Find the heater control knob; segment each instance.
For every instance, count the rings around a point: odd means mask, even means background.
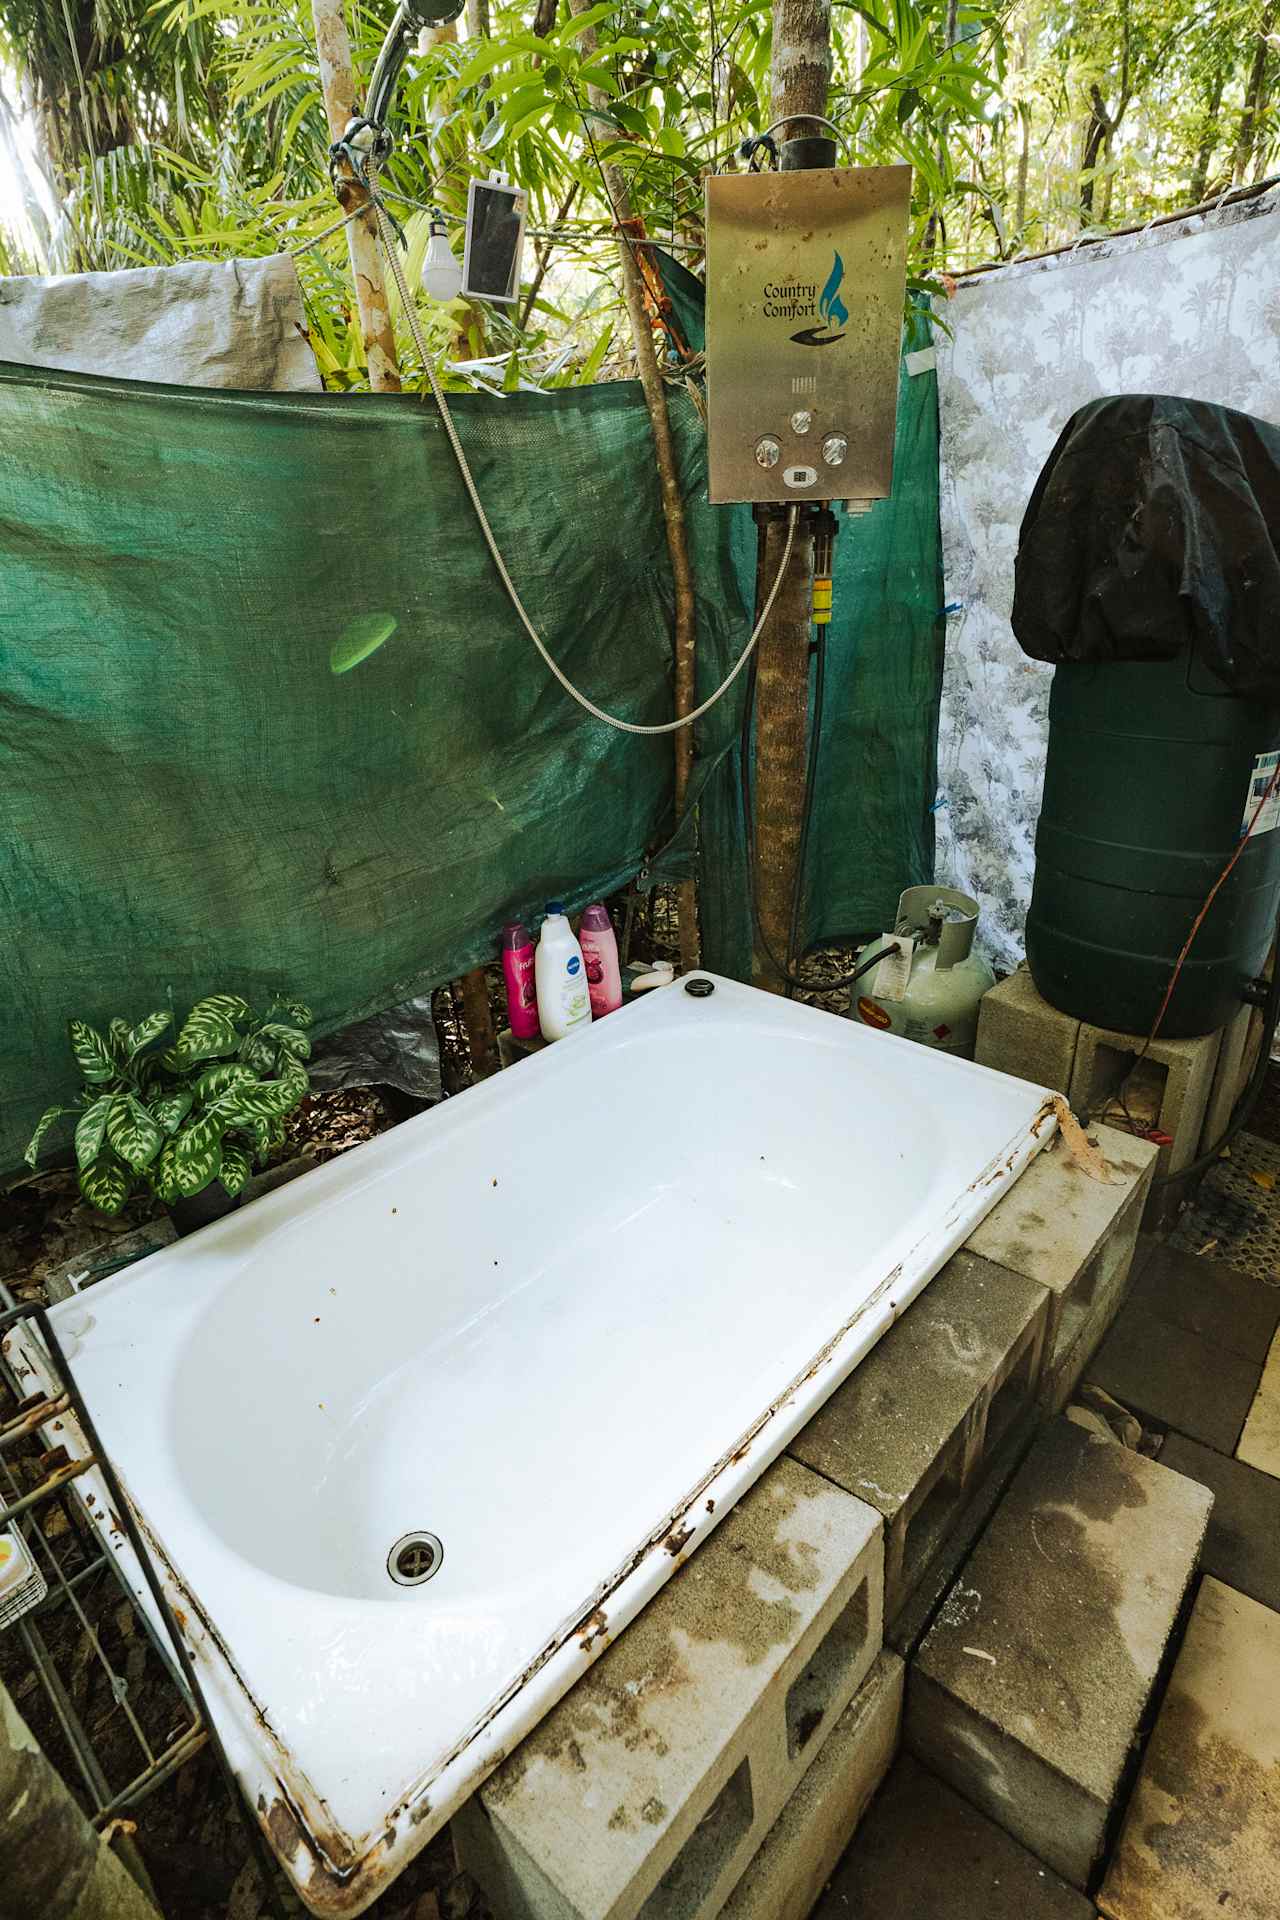
[[[802,409],[793,412],[790,423],[793,431],[798,435],[805,435],[810,431],[813,423],[813,416],[811,411]]]
[[[843,463],[848,451],[848,441],[845,435],[833,432],[824,438],[821,449],[824,461],[829,465],[837,466]]]
[[[755,448],[755,459],[762,468],[769,469],[776,465],[780,457],[781,450],[779,442],[771,436],[766,435],[757,441]]]

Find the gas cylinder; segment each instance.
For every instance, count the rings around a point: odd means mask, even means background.
[[[973,1058],[980,999],[995,982],[990,964],[972,950],[979,916],[978,901],[953,888],[924,885],[907,888],[900,896],[894,934],[914,941],[909,967],[884,965],[864,978],[868,991],[860,994],[856,983],[849,1014],[864,1024],[964,1058]]]

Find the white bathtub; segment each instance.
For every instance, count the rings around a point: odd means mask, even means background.
[[[317,1915],[358,1914],[655,1593],[964,1239],[1054,1129],[1041,1089],[723,980],[708,998],[671,987],[99,1285],[52,1317],[73,1339],[76,1375],[159,1564],[236,1771],[303,1901]],[[442,1543],[443,1563],[424,1585],[395,1585],[387,1557],[400,1537],[421,1529]]]

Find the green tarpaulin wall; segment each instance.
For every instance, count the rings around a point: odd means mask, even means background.
[[[0,1168],[16,1164],[39,1110],[70,1090],[63,1024],[71,1012],[98,1022],[228,988],[257,1003],[283,987],[312,1002],[323,1030],[385,1007],[490,957],[504,919],[535,916],[550,893],[579,904],[623,884],[671,836],[671,740],[624,737],[585,716],[552,681],[513,616],[480,538],[434,408],[413,396],[241,395],[0,367]],[[836,612],[807,905],[809,935],[879,931],[903,886],[929,874],[938,652],[936,401],[932,374],[903,380],[895,498],[840,536]],[[671,590],[647,417],[635,383],[535,394],[458,397],[453,409],[502,548],[535,622],[569,674],[603,706],[637,721],[669,718]],[[703,424],[689,397],[673,388],[671,407],[686,487],[697,577],[700,693],[715,686],[749,634],[755,539],[749,513],[706,505]],[[739,687],[698,727],[703,800],[699,856],[707,964],[745,974],[750,941],[736,751]],[[333,653],[395,623],[387,639],[357,665],[335,674]],[[657,871],[681,870],[678,845]]]

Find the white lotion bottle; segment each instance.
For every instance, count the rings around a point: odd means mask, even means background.
[[[591,1021],[588,979],[581,948],[570,926],[561,902],[548,902],[535,957],[535,985],[540,1029],[543,1039],[549,1042],[561,1039]]]

